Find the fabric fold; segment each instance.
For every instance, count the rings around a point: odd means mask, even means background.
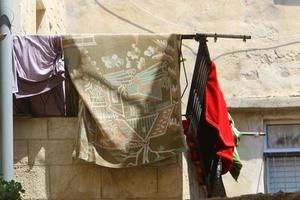
[[[63,36],[63,46],[65,58],[65,64],[68,69],[72,81],[79,94],[81,100],[79,116],[80,124],[77,147],[77,157],[103,166],[115,168],[128,167],[151,164],[173,157],[178,153],[186,150],[186,146],[181,123],[181,115],[179,63],[179,57],[180,41],[176,35],[74,35],[72,36]]]
[[[205,116],[205,121],[215,130],[217,135],[215,143],[215,148],[216,154],[222,158],[222,174],[223,174],[229,171],[232,165],[233,154],[234,144],[234,140],[229,121],[226,103],[222,92],[219,86],[216,69],[215,63],[211,61],[211,67],[208,76],[205,92],[204,110]]]
[[[63,82],[64,78],[64,65],[62,59],[61,36],[35,35],[17,36],[13,36],[13,92],[17,98],[21,98],[33,96],[46,92],[57,86]]]
[[[233,157],[233,162],[232,166],[230,170],[230,172],[233,178],[237,181],[241,170],[243,165],[242,165],[238,151],[238,145],[240,140],[241,132],[235,127],[235,123],[233,119],[229,113],[228,112],[228,116],[230,123],[231,129],[234,136],[234,144],[235,142]]]
[[[37,117],[54,116],[65,116],[65,100],[63,82],[65,79],[65,73],[64,64],[62,59],[61,36],[37,35],[15,35],[13,38],[13,69],[12,67],[13,75],[14,112],[17,115],[29,115]]]

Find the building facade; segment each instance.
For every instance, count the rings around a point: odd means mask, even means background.
[[[239,151],[243,166],[238,182],[228,175],[224,175],[224,183],[228,196],[262,192],[274,192],[280,189],[290,191],[300,188],[299,168],[300,164],[298,135],[300,130],[300,5],[297,0],[235,1],[224,0],[220,1],[182,1],[140,1],[134,0],[126,1],[114,0],[106,1],[64,0],[33,0],[21,1],[13,0],[13,25],[12,30],[14,34],[53,34],[98,33],[116,34],[133,33],[190,33],[202,32],[236,34],[249,34],[253,38],[245,43],[239,40],[218,39],[216,43],[212,40],[208,41],[211,58],[216,62],[219,80],[230,111],[238,128],[242,133]],[[122,169],[111,169],[94,166],[72,159],[75,137],[74,128],[77,123],[77,118],[14,118],[14,171],[16,180],[21,182],[26,190],[25,199],[197,199],[205,196],[205,190],[192,187],[195,180],[189,180],[187,163],[182,155],[174,165],[156,168]],[[184,40],[183,53],[186,59],[187,75],[191,80],[198,43]],[[182,104],[184,109],[188,96],[188,91],[184,96]],[[182,74],[182,88],[186,85]]]

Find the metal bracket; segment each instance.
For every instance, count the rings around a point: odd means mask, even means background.
[[[214,38],[214,42],[217,42],[217,39],[220,38],[238,39],[242,39],[245,43],[247,39],[251,39],[251,36],[247,35],[235,35],[225,34],[221,34],[213,33],[215,34],[207,33],[197,33],[195,34],[185,34],[181,35],[181,39],[196,39],[194,40],[199,41],[199,39],[201,39],[205,38],[210,37]]]
[[[7,33],[1,33],[0,36],[0,40],[3,40],[7,35]]]

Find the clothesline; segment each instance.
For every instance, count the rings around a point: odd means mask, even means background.
[[[243,39],[243,40],[245,43],[247,39],[251,39],[251,36],[249,35],[241,35],[225,34],[221,34],[213,33],[215,34],[207,33],[198,33],[194,34],[182,34],[182,39],[194,39],[198,40],[201,37],[205,37],[203,38],[209,37],[213,37],[216,42],[217,38],[222,38],[239,39]],[[8,34],[2,34],[1,32],[0,37],[0,38],[4,37]]]
[[[247,39],[251,39],[251,36],[247,35],[241,35],[225,34],[221,34],[213,33],[215,34],[207,33],[198,33],[194,34],[184,34],[180,37],[183,39],[194,39],[198,41],[201,38],[213,37],[215,42],[217,41],[217,38],[221,38],[238,39],[243,39],[243,40],[245,43]]]

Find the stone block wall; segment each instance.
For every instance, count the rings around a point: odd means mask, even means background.
[[[14,118],[14,174],[17,181],[21,182],[26,191],[24,199],[85,199],[128,199],[151,200],[149,199],[169,200],[182,199],[183,187],[182,172],[183,174],[182,166],[180,162],[171,165],[160,167],[143,167],[123,169],[113,169],[102,167],[72,158],[77,130],[77,118]]]

